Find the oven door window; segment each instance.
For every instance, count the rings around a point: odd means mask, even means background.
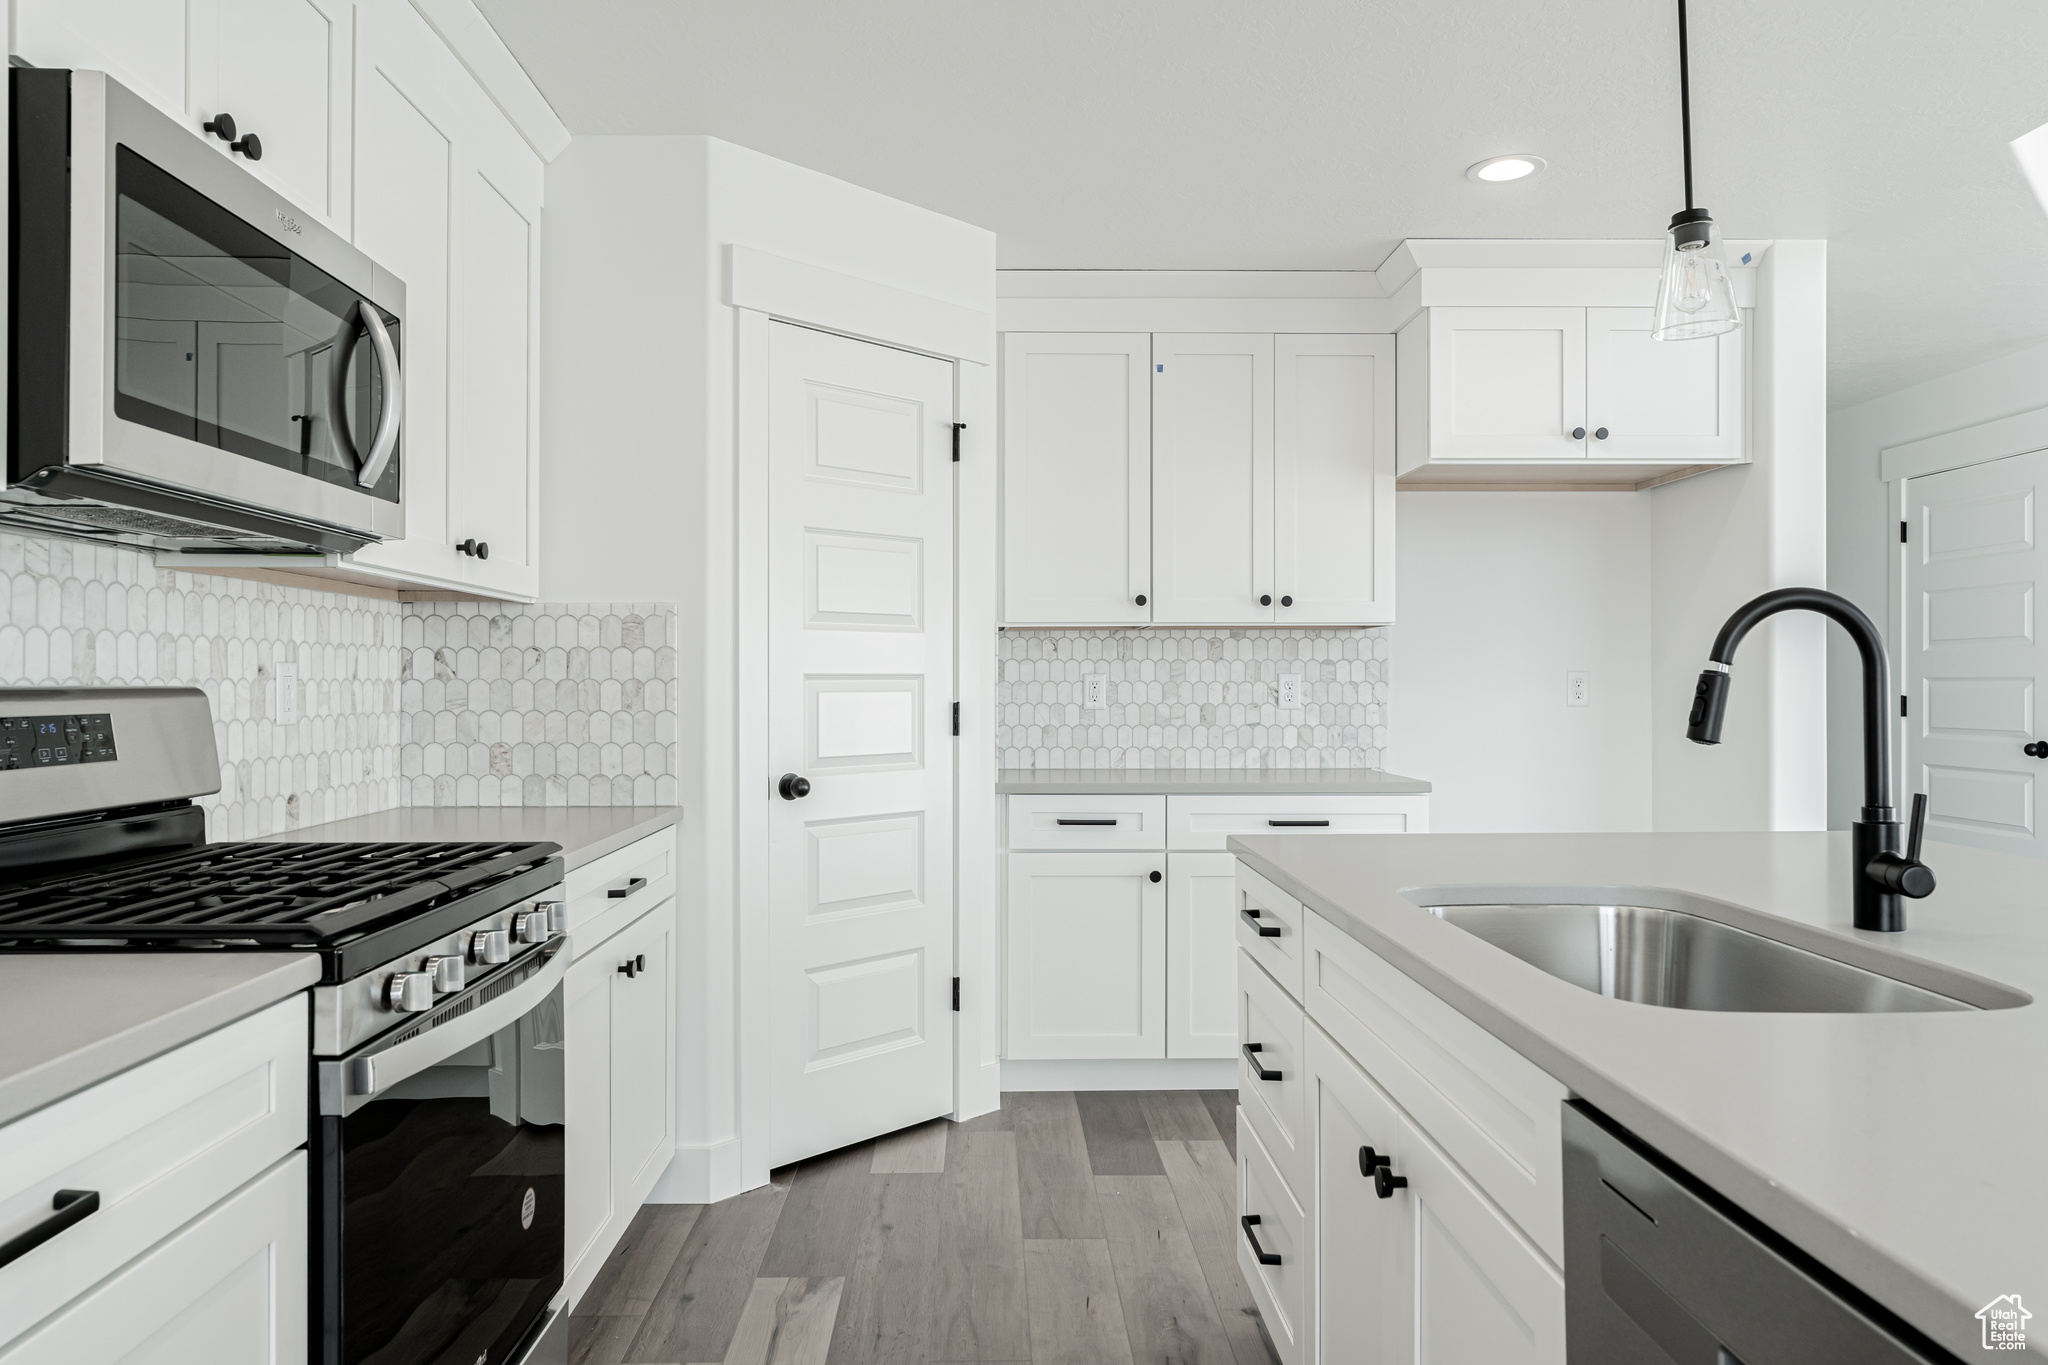
[[[345,1365],[426,1365],[430,1362],[505,1362],[561,1286],[563,1271],[563,1065],[560,987],[538,1006],[508,1027],[393,1087],[342,1121],[342,1210],[341,1359]]]
[[[357,451],[367,446],[383,407],[383,379],[361,320],[361,309],[375,306],[319,268],[128,148],[117,147],[115,415],[119,418],[329,483],[357,488]],[[399,456],[394,456],[370,494],[395,503],[399,498]],[[395,345],[401,340],[399,320],[380,310]]]

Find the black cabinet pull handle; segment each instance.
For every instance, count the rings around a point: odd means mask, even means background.
[[[1575,440],[1583,440],[1586,434],[1586,429],[1582,426],[1576,426],[1571,433],[1571,438]]]
[[[811,790],[811,785],[807,779],[793,773],[786,773],[780,778],[777,790],[783,799],[793,801],[807,796]]]
[[[1239,912],[1255,930],[1260,937],[1280,937],[1282,932],[1279,927],[1263,925],[1259,921],[1260,913],[1257,909],[1245,908]]]
[[[0,1268],[5,1266],[70,1228],[100,1208],[99,1191],[62,1189],[55,1192],[52,1203],[53,1212],[37,1224],[0,1245]]]
[[[1256,1214],[1247,1214],[1240,1217],[1241,1227],[1258,1263],[1262,1265],[1278,1265],[1283,1262],[1279,1254],[1265,1251],[1260,1244],[1253,1229],[1261,1223],[1261,1216]]]
[[[1137,606],[1146,606],[1148,600],[1146,595],[1141,593],[1135,596],[1134,601]]]
[[[1289,595],[1283,595],[1280,600],[1280,604],[1284,607],[1291,607],[1293,604],[1293,598]]]
[[[623,886],[616,886],[609,888],[607,894],[609,898],[626,898],[643,888],[647,883],[647,877],[629,877]]]
[[[1262,1081],[1276,1082],[1283,1079],[1283,1071],[1264,1067],[1257,1055],[1263,1051],[1263,1045],[1258,1043],[1244,1043],[1241,1049],[1246,1061],[1252,1068],[1258,1079]]]
[[[1262,594],[1258,600],[1260,606],[1269,606],[1273,603],[1270,594]]]
[[[1291,820],[1269,819],[1266,823],[1271,827],[1328,827],[1331,822],[1326,819],[1309,819]]]
[[[1600,427],[1595,429],[1594,433],[1595,439],[1604,440],[1608,438],[1609,433],[1607,428]]]
[[[1062,818],[1056,817],[1056,826],[1114,827],[1120,822],[1115,818]]]

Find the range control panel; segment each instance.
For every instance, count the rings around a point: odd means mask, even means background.
[[[116,761],[117,756],[110,714],[102,713],[13,717],[0,717],[0,770],[65,766],[73,764]]]

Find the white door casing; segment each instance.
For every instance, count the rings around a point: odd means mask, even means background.
[[[1274,620],[1273,548],[1273,336],[1261,334],[1156,334],[1152,337],[1154,622],[1218,623]]]
[[[812,784],[800,800],[767,793],[772,1039],[770,1166],[776,1166],[949,1112],[953,1096],[953,739],[953,364],[777,322],[768,324],[768,742],[771,767]]]
[[[1916,791],[1929,794],[1928,837],[2044,858],[2038,807],[2040,780],[2048,761],[2025,754],[2022,747],[2044,736],[2037,709],[2048,664],[2038,624],[2045,569],[2040,530],[2040,491],[2048,482],[2048,451],[2005,458],[1908,481],[1901,585],[1905,637],[1898,652],[1905,698],[1903,790],[1895,797],[1904,816]]]
[[[1283,624],[1373,624],[1393,622],[1396,449],[1395,339],[1386,335],[1284,335],[1275,337],[1274,468],[1274,619]]]

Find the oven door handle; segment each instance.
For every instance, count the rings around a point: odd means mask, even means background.
[[[320,1060],[317,1070],[320,1112],[324,1116],[347,1116],[394,1085],[437,1064],[511,1024],[539,1004],[561,982],[569,964],[568,940],[558,938],[532,951],[542,959],[537,970],[516,985],[422,1033],[388,1045],[375,1042],[346,1058]],[[497,974],[451,999],[436,1010],[462,1005],[464,998],[492,991],[502,977]]]

